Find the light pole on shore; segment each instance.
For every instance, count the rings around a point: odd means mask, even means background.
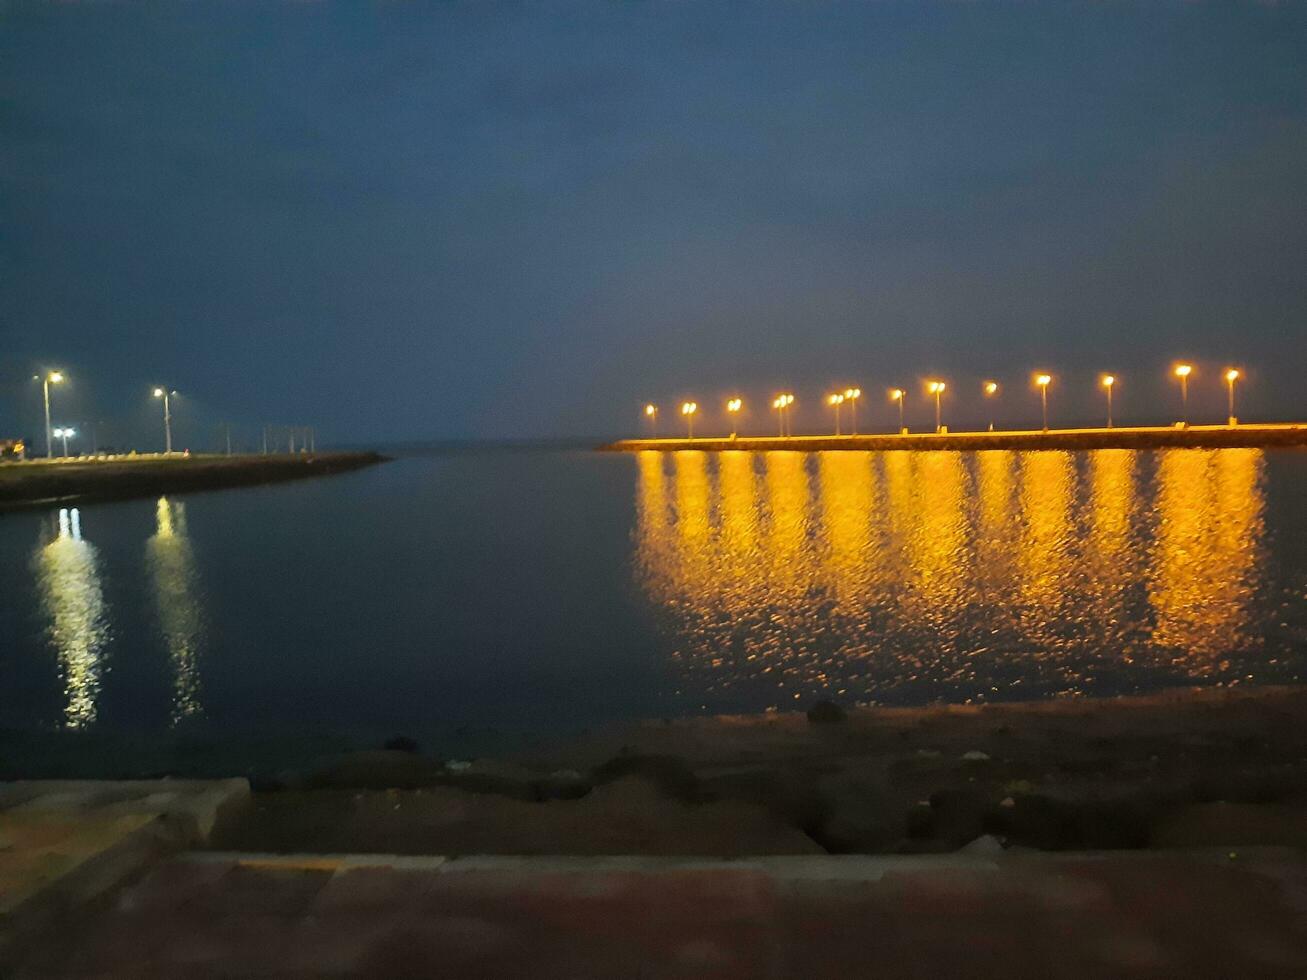
[[[839,393],[834,393],[828,396],[828,403],[834,408],[835,422],[835,430],[834,434],[837,436],[841,435],[840,422],[840,409],[845,399],[843,394]]]
[[[1181,387],[1182,399],[1182,424],[1187,427],[1189,420],[1187,405],[1187,382],[1189,377],[1192,372],[1192,366],[1188,364],[1179,364],[1174,369],[1175,376],[1179,378]]]
[[[941,400],[943,392],[946,390],[946,382],[937,380],[932,380],[927,383],[927,391],[935,396],[935,410],[936,422],[935,430],[938,435],[943,432]]]
[[[851,435],[857,436],[856,408],[857,402],[861,395],[861,388],[851,387],[846,389],[843,393],[844,398],[850,402],[851,424]]]
[[[52,446],[52,437],[50,405],[50,385],[60,383],[65,379],[61,371],[50,371],[43,377],[43,395],[45,423],[46,446],[47,450],[46,457],[50,459],[53,455]]]
[[[999,390],[999,384],[992,380],[988,380],[983,383],[982,391],[989,405],[989,412],[988,431],[995,431],[993,402],[997,395]]]
[[[681,407],[681,412],[685,418],[687,423],[687,438],[693,439],[693,426],[694,416],[697,411],[697,403],[693,402],[684,402]]]
[[[794,395],[787,393],[781,393],[776,396],[772,404],[773,408],[777,410],[778,416],[779,435],[783,438],[788,434],[787,429],[788,407],[793,404],[795,399]]]
[[[1236,369],[1230,368],[1225,371],[1225,379],[1227,383],[1228,393],[1228,412],[1227,423],[1230,427],[1237,425],[1237,418],[1235,414],[1235,384],[1240,376],[1240,372]]]
[[[1104,374],[1100,380],[1102,386],[1105,390],[1107,403],[1107,428],[1113,428],[1112,400],[1113,389],[1116,379],[1114,375],[1110,374]]]
[[[1047,389],[1052,380],[1051,375],[1044,373],[1040,373],[1035,376],[1035,383],[1040,389],[1041,395],[1042,427],[1043,431],[1047,432],[1049,428],[1048,422],[1047,399]]]
[[[171,419],[170,410],[170,394],[176,394],[176,392],[171,392],[165,387],[156,387],[153,391],[153,397],[162,399],[164,415],[165,435],[165,454],[171,454],[172,450]]]
[[[650,403],[645,405],[644,410],[645,417],[649,420],[651,431],[651,437],[657,439],[657,421],[658,409],[656,405]]]
[[[742,407],[742,399],[738,397],[727,400],[726,407],[727,411],[731,418],[732,424],[731,438],[736,439],[738,431],[738,414]]]
[[[74,429],[67,427],[60,427],[52,430],[53,437],[62,439],[63,457],[67,458],[69,454],[68,447],[68,439],[76,434]]]
[[[906,434],[906,428],[904,422],[904,405],[905,391],[900,388],[893,388],[888,392],[890,400],[896,402],[898,407],[899,425],[899,434]]]

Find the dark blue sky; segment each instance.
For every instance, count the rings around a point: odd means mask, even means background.
[[[330,439],[607,434],[634,427],[643,400],[694,397],[707,408],[738,387],[756,406],[780,386],[794,387],[815,426],[818,394],[832,383],[858,382],[872,395],[863,416],[888,422],[884,386],[908,383],[925,422],[919,379],[934,373],[953,381],[955,421],[971,415],[982,376],[1008,381],[1007,416],[1036,416],[1030,369],[1055,372],[1054,409],[1068,419],[1097,411],[1096,372],[1117,371],[1122,415],[1162,413],[1172,356],[1196,358],[1196,407],[1223,414],[1217,369],[1231,359],[1250,370],[1244,415],[1307,415],[1307,7],[1245,4],[365,4],[216,4],[7,3],[0,14],[0,415],[31,431],[39,402],[29,377],[42,362],[70,370],[62,411],[134,432],[154,418],[145,391],[161,378],[184,392],[177,411],[197,443],[215,420],[312,422]]]

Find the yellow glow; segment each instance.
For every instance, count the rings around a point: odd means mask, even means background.
[[[1114,384],[1116,379],[1112,374],[1103,374],[1100,380],[1101,385],[1106,388],[1111,388]]]
[[[861,392],[860,388],[848,388],[843,393],[844,397],[851,400],[857,399],[861,396]]]
[[[1064,642],[1058,632],[1059,624],[1065,620],[1065,610],[1075,592],[1072,582],[1077,567],[1073,550],[1074,528],[1071,511],[1075,480],[1073,457],[1068,451],[1026,453],[1022,457],[1020,499],[1023,525],[1016,559],[1020,575],[1020,603],[1027,620],[1024,624],[1027,634],[1049,650],[1058,651]]]
[[[1035,376],[1035,384],[1041,387],[1046,387],[1051,383],[1052,379],[1051,375],[1044,373],[1040,373]]]
[[[653,416],[656,414],[657,410],[656,406],[652,404],[646,404],[644,411],[647,416]]]
[[[889,391],[889,398],[894,401],[901,401],[905,394],[903,390],[899,388],[894,388]]]
[[[697,403],[693,402],[684,402],[681,407],[681,411],[683,415],[691,415],[697,412]]]
[[[84,728],[96,721],[102,656],[109,639],[108,612],[101,585],[96,549],[82,538],[79,510],[75,508],[59,510],[54,539],[37,549],[34,561],[42,609],[47,621],[46,635],[57,656],[65,694],[64,725],[69,728]]]
[[[787,407],[795,402],[795,396],[792,394],[786,394],[782,396],[783,404]]]
[[[993,381],[985,381],[983,387],[984,393],[989,396],[994,396],[997,392],[999,387],[997,383]]]
[[[160,497],[156,505],[156,533],[146,542],[146,562],[151,574],[158,622],[172,662],[174,681],[172,720],[174,724],[200,712],[199,687],[199,660],[203,634],[203,619],[195,561],[187,531],[185,504]]]
[[[1225,374],[1225,379],[1229,382],[1233,382],[1240,377],[1240,373],[1237,369],[1229,368]]]
[[[828,396],[828,403],[831,405],[837,405],[842,404],[845,399],[842,394],[832,394]]]
[[[153,396],[157,398],[161,398],[164,394],[164,389],[156,387],[153,391]]]
[[[59,383],[63,381],[64,377],[62,373],[58,371],[53,371],[48,374],[47,381],[51,383]]]
[[[727,411],[732,413],[739,412],[742,406],[742,399],[738,398],[735,398],[728,400],[726,405]]]
[[[932,380],[927,383],[927,391],[931,394],[939,394],[946,390],[946,384],[944,381]]]
[[[819,571],[824,578],[838,612],[855,617],[862,614],[875,603],[877,588],[883,569],[881,548],[876,547],[878,535],[873,531],[881,510],[877,506],[872,453],[866,452],[823,452],[818,455],[818,490],[824,546]]]
[[[1177,377],[1186,378],[1190,375],[1193,369],[1191,365],[1187,364],[1180,364],[1174,367],[1174,373]]]

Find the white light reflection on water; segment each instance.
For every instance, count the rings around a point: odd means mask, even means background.
[[[63,721],[68,728],[83,728],[95,722],[100,688],[102,660],[109,637],[108,615],[99,574],[95,547],[83,539],[79,509],[60,509],[52,527],[48,527],[32,558],[42,612],[46,622],[45,633],[57,656],[65,698]]]
[[[156,505],[156,532],[146,542],[146,562],[151,578],[158,624],[172,663],[174,692],[171,716],[173,725],[201,711],[198,663],[203,639],[203,614],[198,592],[198,579],[192,547],[187,532],[185,504],[160,497]]]
[[[1050,452],[722,453],[641,454],[639,463],[635,567],[647,595],[667,616],[684,695],[706,702],[718,696],[764,698],[782,708],[807,694],[838,693],[869,700],[976,699],[1092,693],[1224,677],[1233,653],[1257,650],[1251,612],[1264,579],[1264,457],[1259,450]]]

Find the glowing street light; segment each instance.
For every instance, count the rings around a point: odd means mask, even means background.
[[[52,457],[52,436],[50,406],[50,385],[61,383],[64,379],[63,374],[58,370],[48,372],[43,379],[43,395],[45,419],[47,458]]]
[[[905,391],[900,388],[894,388],[889,390],[888,394],[891,401],[897,402],[899,417],[899,430],[900,434],[906,433],[906,428],[904,422],[904,407]]]
[[[1232,426],[1237,425],[1237,419],[1235,415],[1234,398],[1235,400],[1235,382],[1240,378],[1240,372],[1234,368],[1228,368],[1224,376],[1227,383],[1228,393],[1228,412],[1227,425]]]
[[[834,393],[828,396],[827,403],[834,408],[835,420],[835,436],[841,435],[840,426],[840,408],[845,399],[844,395],[840,393]]]
[[[1034,382],[1040,388],[1041,394],[1041,403],[1043,423],[1043,431],[1048,432],[1047,393],[1047,389],[1052,380],[1051,374],[1043,373],[1039,373],[1034,376]]]
[[[644,408],[644,415],[649,421],[651,429],[651,437],[657,438],[657,423],[658,407],[651,403],[647,403]]]
[[[172,446],[170,404],[170,395],[176,395],[175,391],[170,392],[166,387],[155,387],[153,391],[153,397],[162,399],[164,414],[165,436],[165,454],[171,454]]]
[[[737,426],[738,414],[742,407],[742,399],[738,397],[727,400],[726,409],[732,420],[732,426],[731,439],[737,438]]]
[[[62,439],[63,449],[63,457],[69,457],[68,444],[68,439],[76,435],[75,429],[66,427],[57,427],[52,430],[53,437]]]
[[[942,433],[941,398],[943,393],[946,389],[946,382],[937,380],[932,380],[927,382],[926,389],[928,393],[933,394],[935,398],[936,416],[936,425],[935,430],[937,434]]]
[[[1112,398],[1113,390],[1116,380],[1115,376],[1110,374],[1105,374],[1100,377],[1100,382],[1106,393],[1107,405],[1107,428],[1113,428],[1112,403]]]
[[[1188,364],[1177,364],[1174,369],[1174,375],[1180,379],[1182,398],[1182,422],[1187,427],[1189,419],[1187,408],[1187,382],[1188,378],[1192,372],[1192,366]]]
[[[681,412],[686,419],[688,432],[688,438],[693,439],[693,426],[694,416],[697,411],[697,403],[693,402],[684,402],[681,407]]]
[[[988,427],[989,431],[994,431],[995,426],[994,423],[992,401],[997,395],[999,390],[999,384],[991,379],[983,382],[982,389],[983,393],[987,400],[990,400],[990,408],[989,413],[990,417]]]
[[[776,396],[771,406],[778,411],[779,432],[781,437],[785,437],[788,434],[787,429],[788,409],[795,402],[795,396],[788,393],[781,393]]]
[[[851,434],[857,436],[856,410],[857,401],[861,396],[861,388],[851,387],[846,389],[843,393],[844,399],[850,402],[851,422]]]

